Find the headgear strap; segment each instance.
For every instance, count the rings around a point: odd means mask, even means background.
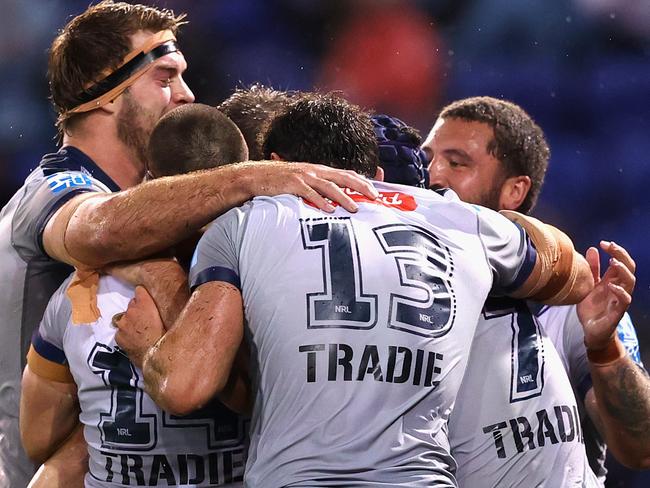
[[[105,70],[102,74],[102,79],[87,87],[79,97],[81,104],[67,112],[66,115],[87,112],[100,107],[113,100],[123,92],[150,69],[155,60],[170,53],[179,51],[174,34],[168,29],[154,34],[141,46],[135,49],[126,55],[121,65],[113,71]]]

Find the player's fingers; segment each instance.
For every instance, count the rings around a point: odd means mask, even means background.
[[[589,247],[585,254],[585,258],[589,265],[594,279],[594,283],[597,284],[600,280],[600,258],[599,253],[597,248],[593,247]]]
[[[612,294],[616,295],[616,301],[612,302],[612,305],[625,309],[630,305],[631,301],[631,295],[622,287],[616,284],[612,283],[608,283],[607,285]]]
[[[333,182],[317,177],[311,177],[305,182],[325,198],[337,203],[350,212],[355,212],[358,210],[358,206],[356,202],[338,186]]]
[[[319,168],[316,174],[322,178],[330,181],[341,187],[345,187],[358,192],[371,199],[375,199],[380,195],[374,187],[372,183],[367,179],[350,170],[341,170],[330,168]]]
[[[155,306],[154,300],[144,286],[136,286],[135,291],[135,295],[133,300],[135,304],[142,305],[148,305]]]
[[[622,262],[634,274],[636,270],[636,264],[634,260],[628,252],[624,247],[618,244],[613,241],[601,241],[601,248],[607,252],[610,256],[615,258]]]
[[[116,314],[112,316],[111,322],[112,326],[118,329],[120,328],[120,324],[125,314],[125,312],[121,312]]]
[[[602,280],[616,284],[624,288],[630,295],[634,289],[636,281],[636,277],[630,270],[630,269],[621,262],[614,258],[610,258],[609,265]]]
[[[330,213],[334,212],[335,208],[331,203],[318,192],[310,186],[303,183],[297,186],[293,193],[323,211]]]

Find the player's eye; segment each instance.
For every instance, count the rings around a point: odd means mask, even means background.
[[[161,81],[161,85],[164,87],[168,87],[171,85],[172,81],[172,79],[171,78],[167,78],[162,80]]]

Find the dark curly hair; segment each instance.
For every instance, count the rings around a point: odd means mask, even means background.
[[[370,115],[357,106],[350,103],[337,94],[304,93],[298,96],[296,101],[292,102],[285,113],[277,117],[272,123],[263,147],[265,157],[269,158],[273,152],[290,161],[301,161],[322,164],[341,169],[353,170],[361,174],[372,178],[376,174],[378,162],[378,147]]]
[[[271,123],[275,117],[286,111],[288,105],[295,97],[298,92],[288,91],[281,91],[256,83],[247,88],[239,88],[229,97],[216,107],[227,116],[238,126],[246,141],[249,151],[249,159],[254,160],[260,160],[264,159],[262,146]]]
[[[438,118],[454,118],[488,124],[493,130],[494,137],[488,144],[487,151],[502,163],[506,177],[517,176],[528,176],[532,181],[531,187],[523,202],[517,210],[523,213],[528,213],[535,205],[543,183],[550,155],[550,150],[542,130],[522,108],[511,102],[490,97],[472,97],[453,102],[444,108]]]

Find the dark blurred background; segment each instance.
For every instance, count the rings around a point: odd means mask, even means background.
[[[645,250],[650,239],[650,0],[217,0],[162,0],[147,2],[188,14],[189,23],[178,38],[190,66],[185,77],[201,103],[215,104],[226,98],[235,87],[259,81],[281,89],[338,89],[359,105],[402,118],[427,134],[440,108],[449,101],[473,95],[489,95],[511,100],[523,106],[545,130],[552,149],[551,164],[535,215],[568,231],[581,251],[605,238],[623,244],[637,261],[637,286],[631,311],[641,342],[642,357],[650,364],[650,253]],[[90,0],[2,0],[0,19],[0,202],[3,206],[44,153],[55,149],[54,115],[48,103],[46,75],[47,49],[58,29],[87,6]],[[621,469],[612,463],[609,486],[650,487],[650,476]]]

